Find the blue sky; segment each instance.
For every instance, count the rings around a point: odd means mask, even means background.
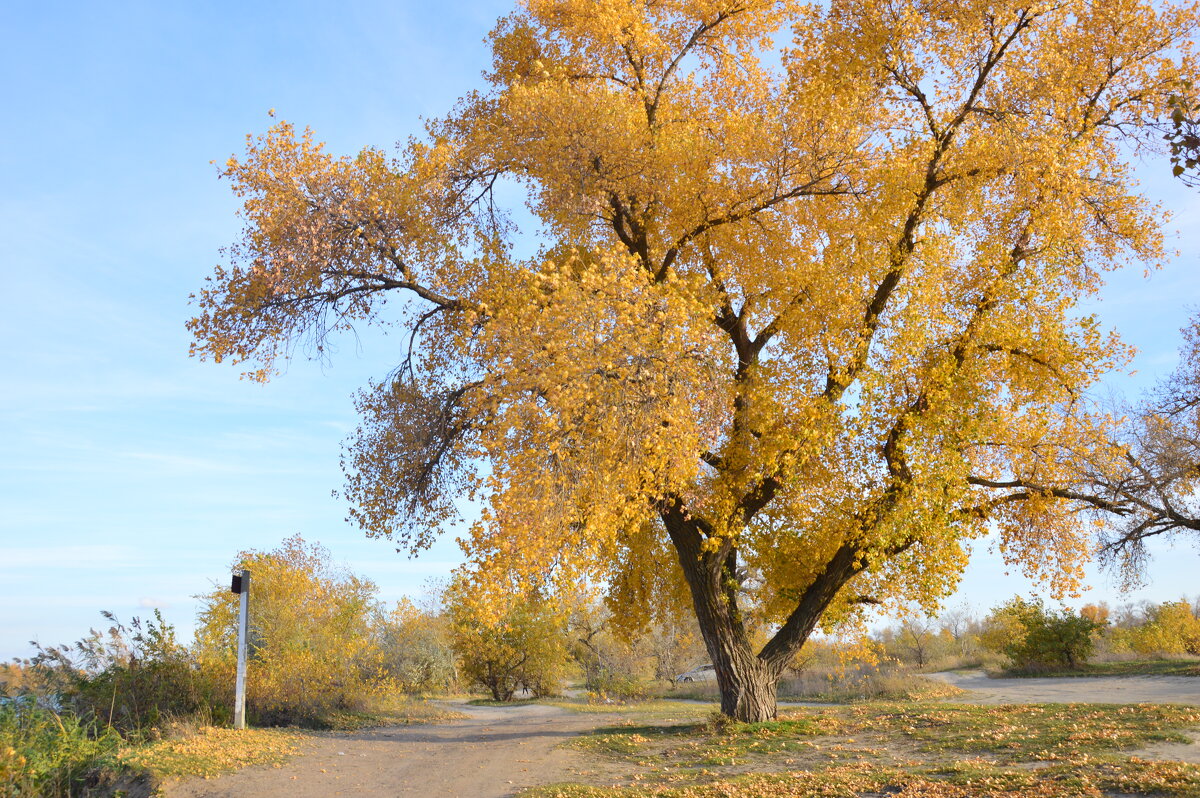
[[[424,580],[449,572],[458,550],[448,538],[414,562],[344,523],[345,508],[329,494],[340,485],[339,445],[355,423],[352,391],[392,367],[401,342],[377,335],[346,342],[329,367],[300,360],[266,387],[240,381],[235,370],[188,359],[187,300],[238,233],[237,204],[211,164],[241,150],[244,136],[268,127],[267,112],[314,129],[336,154],[394,142],[420,131],[420,117],[440,116],[464,92],[478,85],[489,55],[482,41],[508,0],[474,0],[444,4],[393,2],[210,4],[130,3],[7,3],[0,6],[0,72],[4,77],[0,127],[0,299],[0,339],[10,342],[0,374],[0,659],[28,655],[30,638],[50,645],[79,638],[109,609],[124,618],[158,607],[186,633],[196,611],[192,596],[226,581],[230,562],[241,548],[271,548],[293,533],[324,543],[339,560],[379,583],[384,598],[421,594]],[[1129,273],[1116,276],[1096,310],[1141,350],[1133,377],[1113,378],[1114,388],[1136,390],[1173,365],[1179,330],[1200,284],[1200,193],[1170,180],[1161,162],[1143,165],[1147,190],[1174,211],[1180,257],[1149,279]],[[1200,565],[1195,545],[1162,551],[1152,566],[1150,586],[1129,597],[1161,600],[1192,591]],[[962,596],[980,610],[1028,587],[983,551],[968,571]],[[1123,600],[1100,575],[1090,599]]]

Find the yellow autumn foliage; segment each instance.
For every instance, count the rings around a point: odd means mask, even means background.
[[[233,564],[234,570],[248,569],[251,573],[249,655],[247,674],[247,712],[252,723],[272,725],[298,723],[321,725],[326,716],[339,710],[361,710],[368,700],[391,687],[384,673],[382,654],[370,626],[377,587],[370,581],[334,566],[327,550],[317,544],[308,544],[296,535],[273,551],[244,551]],[[222,587],[202,597],[194,652],[202,668],[223,675],[221,681],[232,692],[236,664],[237,596]]]
[[[444,596],[451,632],[451,639],[462,677],[467,683],[486,689],[495,701],[508,701],[520,696],[539,697],[558,694],[562,686],[568,659],[566,617],[556,607],[533,592],[510,590],[500,593],[486,586],[473,585],[466,577],[459,577],[449,587]]]
[[[1132,651],[1144,656],[1179,656],[1183,655],[1200,656],[1200,620],[1190,602],[1182,599],[1174,602],[1166,602],[1150,608],[1145,622],[1139,626],[1113,630],[1113,646],[1116,651]]]
[[[224,170],[244,204],[245,234],[196,300],[195,355],[250,365],[249,376],[266,380],[299,343],[320,356],[328,336],[363,325],[399,325],[412,347],[393,375],[360,394],[361,423],[344,457],[352,520],[417,551],[457,515],[462,496],[482,498],[485,509],[466,544],[479,578],[527,585],[613,584],[631,626],[686,589],[719,677],[724,711],[749,721],[774,715],[774,683],[815,628],[854,617],[864,605],[918,602],[930,609],[957,584],[973,540],[995,528],[1004,557],[1061,594],[1074,591],[1092,547],[1074,478],[1081,456],[1096,464],[1119,455],[1086,391],[1129,355],[1116,337],[1078,309],[1112,268],[1154,268],[1164,259],[1159,209],[1140,193],[1129,164],[1129,148],[1158,149],[1169,99],[1200,76],[1193,48],[1194,1],[853,0],[813,5],[787,0],[526,0],[493,30],[490,80],[393,156],[371,147],[350,158],[328,154],[309,132],[280,121]],[[504,200],[516,193],[535,218],[507,213]],[[750,631],[766,623],[777,632],[761,646]]]

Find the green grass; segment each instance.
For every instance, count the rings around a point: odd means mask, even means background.
[[[683,798],[778,796],[878,796],[894,794],[925,798],[977,798],[981,796],[1096,798],[1101,795],[1200,796],[1200,765],[1142,760],[1131,754],[1152,743],[1189,741],[1185,731],[1200,727],[1200,709],[1173,705],[1032,705],[990,706],[896,703],[872,703],[838,707],[786,710],[777,721],[755,724],[690,722],[683,718],[665,724],[631,712],[626,721],[570,741],[567,745],[607,762],[605,781],[625,784],[620,787],[580,784],[553,785],[521,793],[528,798],[600,798],[650,795]]]
[[[38,705],[32,697],[22,696],[0,703],[0,795],[25,797],[54,798],[79,795],[85,784],[103,778],[120,769],[116,756],[123,739],[109,729],[99,730],[68,712],[57,712]]]
[[[995,676],[1023,678],[1093,677],[1116,676],[1179,676],[1200,677],[1200,660],[1131,660],[1087,664],[1075,669],[1067,669],[1028,671],[1023,670],[1001,671],[990,674]]]

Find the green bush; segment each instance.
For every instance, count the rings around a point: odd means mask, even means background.
[[[93,629],[89,636],[69,646],[43,648],[27,663],[44,690],[85,722],[111,728],[126,736],[148,734],[171,719],[198,717],[207,722],[227,719],[229,709],[217,700],[218,693],[211,679],[199,668],[190,651],[176,640],[174,628],[156,610],[152,620],[133,619],[127,627],[110,612],[101,614],[113,624],[104,634]]]
[[[641,700],[648,697],[648,689],[646,683],[634,676],[606,671],[601,671],[587,678],[586,685],[589,697],[594,700],[603,700],[607,699],[623,701]]]
[[[1056,612],[1046,609],[1040,600],[1027,601],[1017,597],[994,611],[986,622],[993,634],[984,633],[984,644],[1010,658],[1015,669],[1032,671],[1060,668],[1077,668],[1085,664],[1092,652],[1096,633],[1104,624],[1090,618],[1079,615],[1066,608]]]
[[[87,782],[103,770],[116,767],[114,755],[121,740],[110,728],[97,733],[95,725],[81,722],[73,713],[56,711],[41,705],[32,696],[0,697],[0,795],[16,798],[69,798],[83,793]]]

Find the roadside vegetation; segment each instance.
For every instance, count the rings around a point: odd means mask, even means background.
[[[223,587],[203,596],[196,641],[188,646],[178,640],[173,627],[156,611],[152,617],[124,622],[108,612],[102,613],[109,625],[70,645],[38,647],[30,658],[4,665],[0,673],[0,796],[48,798],[148,793],[164,778],[213,775],[253,764],[278,764],[296,751],[306,729],[353,729],[368,726],[437,722],[462,715],[422,700],[425,693],[454,691],[458,684],[445,626],[436,613],[419,611],[408,602],[389,608],[378,603],[376,585],[334,565],[325,549],[293,537],[271,552],[242,552],[233,566],[252,570],[253,608],[247,687],[248,730],[230,730],[235,669],[236,597]]]
[[[1105,603],[1088,604],[1076,609],[1047,607],[1043,602],[1017,597],[978,616],[965,607],[950,609],[935,619],[922,616],[905,618],[870,635],[870,642],[878,668],[923,673],[946,670],[983,669],[996,676],[1067,676],[1200,675],[1200,600],[1192,602],[1185,598],[1158,604],[1146,602],[1111,608]],[[818,667],[830,657],[810,658]]]
[[[786,712],[772,725],[705,724],[719,695],[715,681],[677,682],[677,676],[707,661],[698,628],[686,613],[665,608],[635,631],[594,597],[555,602],[517,591],[500,602],[456,581],[421,606],[407,600],[384,606],[373,583],[334,564],[323,548],[292,537],[272,551],[242,552],[232,566],[251,569],[253,594],[246,732],[230,730],[237,598],[222,586],[203,596],[196,641],[184,645],[161,614],[125,622],[106,612],[107,627],[67,646],[38,647],[29,659],[0,667],[0,793],[9,796],[101,796],[146,792],[165,779],[213,775],[250,764],[280,764],[300,747],[307,731],[445,721],[462,715],[426,698],[453,695],[496,706],[548,700],[577,711],[617,712],[634,725],[584,739],[582,747],[658,763],[643,775],[665,790],[680,777],[701,786],[697,772],[735,776],[740,768],[793,770],[821,758],[820,773],[789,776],[774,787],[752,780],[730,790],[809,790],[838,781],[845,756],[868,757],[881,785],[966,784],[975,776],[1005,784],[1060,784],[1059,763],[1134,748],[1151,740],[1172,740],[1195,719],[1193,710],[1092,708],[989,710],[928,703],[953,700],[960,690],[927,675],[936,670],[974,668],[1016,675],[1200,675],[1200,618],[1188,600],[1117,608],[1091,604],[1075,612],[1017,598],[978,617],[962,607],[934,619],[914,614],[862,637],[811,639],[779,682],[780,700],[840,704],[826,711]],[[1101,758],[1093,770],[1116,784],[1144,766]],[[1038,740],[1045,742],[1035,775],[1022,763]],[[869,753],[881,747],[921,755],[914,761]],[[928,760],[932,746],[950,747]]]

